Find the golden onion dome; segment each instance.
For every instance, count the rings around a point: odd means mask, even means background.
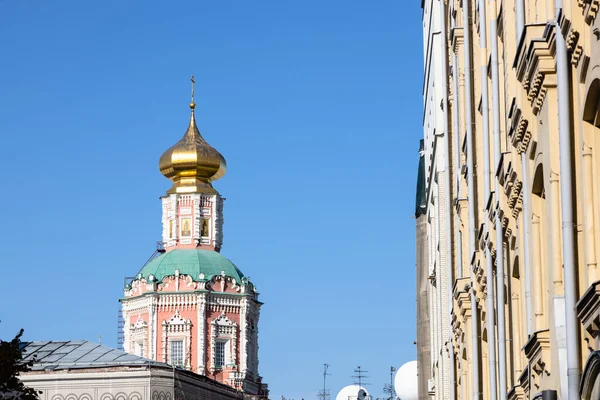
[[[221,178],[226,173],[226,161],[222,155],[205,141],[197,128],[194,114],[195,102],[190,103],[191,114],[189,126],[184,136],[161,156],[159,163],[159,167],[162,174],[174,182],[173,186],[166,193],[218,193],[212,186],[211,182]]]

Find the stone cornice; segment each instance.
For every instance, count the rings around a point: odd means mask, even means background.
[[[470,292],[469,294],[470,286],[470,278],[457,278],[455,282],[453,290],[453,294],[455,306],[453,311],[458,315],[459,315],[463,318],[467,318],[471,316],[471,311]]]
[[[487,242],[488,235],[485,229],[485,224],[481,223],[478,230],[478,236],[477,238],[480,250],[485,251],[485,247]]]
[[[455,207],[457,214],[460,214],[462,208],[465,207],[466,209],[467,201],[465,198],[459,198],[455,200]]]
[[[516,400],[525,398],[525,394],[523,388],[519,385],[515,385],[517,386],[513,386],[507,394],[507,400]]]
[[[529,377],[529,367],[527,364],[523,370],[521,374],[518,379],[519,383],[520,386],[526,395],[529,391],[530,386]]]
[[[531,105],[533,113],[536,115],[543,104],[545,99],[548,87],[556,87],[556,81],[555,77],[556,71],[556,64],[554,59],[555,49],[555,33],[553,24],[548,23],[546,24],[534,24],[526,26],[525,33],[523,40],[519,47],[515,61],[515,65],[517,69],[517,79],[521,82],[523,87],[527,92],[527,98]]]
[[[600,5],[600,0],[577,0],[578,6],[582,8],[582,13],[585,19],[586,23],[592,25],[594,21],[597,16]]]
[[[521,197],[522,185],[522,181],[518,179],[517,173],[512,167],[512,165],[509,165],[506,176],[504,180],[504,192],[508,199],[508,204],[511,209],[513,209],[517,206],[520,195]]]
[[[531,131],[528,129],[529,125],[529,121],[524,116],[521,109],[514,102],[510,113],[509,114],[509,134],[512,143],[519,153],[527,152],[531,139]],[[543,92],[544,99],[547,89],[543,88]]]
[[[456,27],[450,30],[450,39],[452,47],[453,52],[458,54],[460,50],[460,48],[463,44],[464,42],[464,32],[462,27]]]
[[[460,348],[464,342],[464,333],[463,326],[471,315],[470,308],[471,308],[469,292],[469,278],[459,278],[455,280],[453,288],[453,294],[454,300],[453,302],[452,313],[453,344],[456,348]]]

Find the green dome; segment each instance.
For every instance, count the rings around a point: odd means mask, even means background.
[[[153,274],[156,280],[161,281],[166,276],[174,275],[177,268],[181,275],[190,275],[194,281],[198,281],[201,273],[204,274],[204,280],[210,280],[213,276],[220,275],[223,270],[225,275],[233,277],[239,285],[244,275],[232,262],[216,251],[208,250],[184,249],[177,249],[165,253],[151,260],[142,268],[140,272],[145,279]]]

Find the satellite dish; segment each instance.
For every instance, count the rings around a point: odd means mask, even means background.
[[[358,392],[357,396],[357,400],[365,400],[367,396],[367,394],[365,390],[364,389],[360,389]]]

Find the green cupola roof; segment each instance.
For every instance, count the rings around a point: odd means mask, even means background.
[[[151,260],[143,267],[139,273],[146,279],[152,274],[159,283],[165,276],[175,275],[175,271],[178,270],[180,275],[190,275],[194,281],[209,280],[214,276],[223,274],[235,279],[238,285],[242,283],[243,274],[233,263],[218,252],[210,250],[184,249],[176,249],[165,253]],[[203,274],[203,278],[199,277]]]

